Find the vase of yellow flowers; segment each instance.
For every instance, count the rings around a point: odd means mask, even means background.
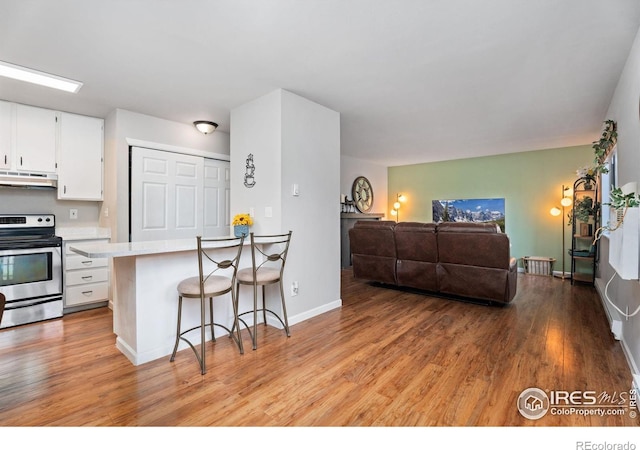
[[[249,232],[249,227],[254,224],[252,218],[249,214],[243,213],[234,216],[232,223],[234,227],[234,233],[235,237],[248,236]]]

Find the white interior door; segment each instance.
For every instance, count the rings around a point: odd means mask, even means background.
[[[204,159],[204,166],[204,236],[211,237],[229,235],[230,227],[230,210],[229,206],[230,188],[230,162],[210,159]]]
[[[202,214],[204,201],[203,197],[204,185],[203,181],[204,161],[202,157],[136,147],[132,147],[131,181],[131,242],[155,240],[188,238],[203,234],[203,221]]]

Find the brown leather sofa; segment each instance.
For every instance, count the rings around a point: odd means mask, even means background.
[[[349,232],[354,278],[445,294],[500,303],[508,303],[514,298],[517,287],[517,269],[516,258],[510,257],[510,248],[508,236],[500,232],[495,224],[445,222],[440,224],[428,223],[380,221],[358,221]]]

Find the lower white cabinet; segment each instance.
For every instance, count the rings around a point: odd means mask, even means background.
[[[79,245],[83,243],[105,243],[109,241],[108,239],[90,239],[86,240],[77,240],[65,242],[64,269],[64,304],[65,308],[83,309],[82,306],[91,307],[98,303],[104,303],[109,301],[109,279],[108,258],[87,258],[71,251],[69,247],[75,245]]]

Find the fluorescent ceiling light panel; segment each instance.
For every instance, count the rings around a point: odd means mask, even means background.
[[[2,76],[36,84],[73,93],[77,93],[83,84],[83,83],[32,69],[0,61],[0,76]]]

